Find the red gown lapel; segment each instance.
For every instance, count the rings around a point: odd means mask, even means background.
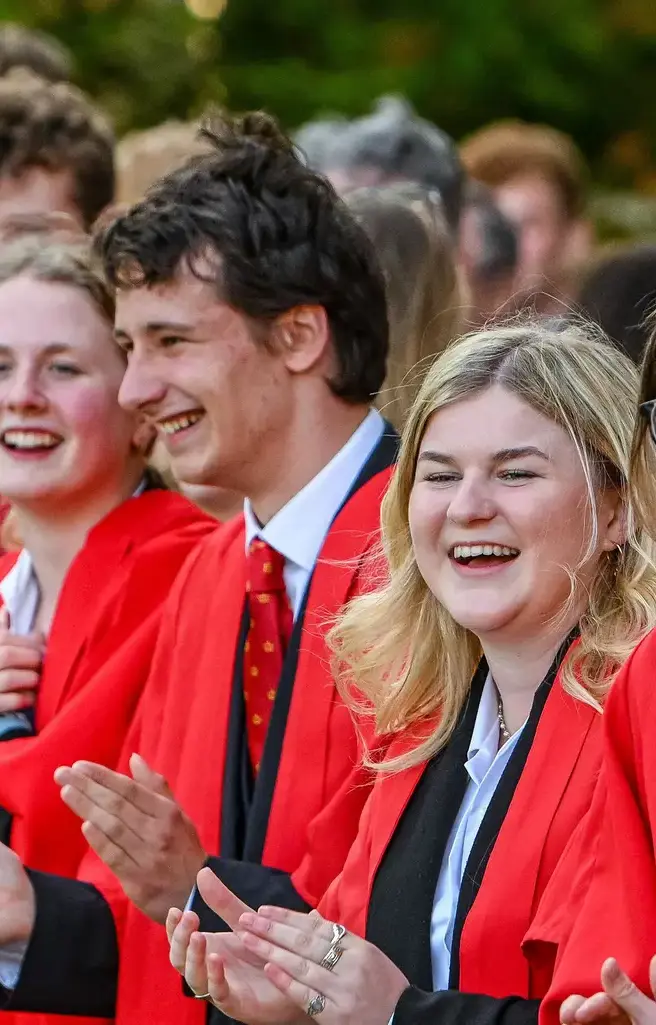
[[[547,878],[553,872],[572,831],[589,805],[598,763],[600,717],[590,706],[584,705],[565,693],[557,679],[547,700],[528,759],[488,864],[480,890],[463,928],[460,950],[460,986],[463,991],[485,993],[493,996],[530,995],[529,966],[521,951],[521,945]],[[592,741],[590,751],[583,753],[587,740]]]

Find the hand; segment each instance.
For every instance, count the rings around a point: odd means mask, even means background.
[[[184,906],[193,888],[197,874],[206,858],[194,825],[176,803],[163,777],[152,771],[139,755],[133,754],[130,760],[132,779],[95,763],[80,761],[69,767],[59,767],[55,773],[55,780],[62,788],[61,797],[70,809],[84,820],[82,831],[89,845],[116,875],[129,899],[149,917],[162,925],[172,904]]]
[[[257,913],[245,913],[241,916],[239,937],[246,948],[266,962],[265,973],[274,985],[306,1014],[311,1001],[321,994],[325,999],[325,1007],[320,1013],[321,1025],[387,1025],[403,992],[408,988],[409,982],[393,962],[375,946],[348,933],[340,943],[344,954],[331,971],[319,965],[330,949],[334,927],[316,912],[305,915],[278,908],[264,907]]]
[[[192,912],[182,912],[174,908],[169,913],[167,924],[171,963],[185,979],[192,992],[200,996],[206,994],[214,1005],[229,1017],[255,1025],[290,1024],[296,1021],[306,1022],[306,1017],[267,977],[264,971],[264,961],[249,951],[234,933],[199,933],[199,917]],[[198,875],[198,888],[204,900],[226,923],[236,928],[242,914],[251,911],[206,867]]]
[[[571,996],[561,1005],[560,1018],[563,1025],[574,1025],[578,1023],[608,1023],[608,1025],[656,1025],[656,956],[650,963],[649,976],[653,999],[645,995],[625,973],[613,957],[605,961],[601,971],[601,980],[602,990],[587,999],[581,996]]]
[[[40,679],[45,648],[45,640],[42,634],[32,633],[23,637],[10,633],[8,612],[3,607],[0,611],[0,714],[26,708],[35,704],[36,692]]]
[[[5,845],[0,844],[0,947],[14,942],[25,942],[29,940],[34,926],[36,912],[34,891],[29,878],[18,856]]]

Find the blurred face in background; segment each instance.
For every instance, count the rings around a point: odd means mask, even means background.
[[[4,233],[4,226],[26,218],[42,217],[54,214],[65,214],[83,231],[85,222],[74,198],[74,181],[71,172],[67,170],[59,170],[55,171],[40,167],[32,167],[21,170],[17,176],[0,176],[0,235]]]
[[[568,217],[559,191],[553,183],[538,173],[531,173],[513,177],[493,190],[495,199],[500,209],[517,228],[519,243],[519,264],[516,284],[519,289],[528,291],[557,282],[564,269],[574,256],[572,244],[580,223]]]

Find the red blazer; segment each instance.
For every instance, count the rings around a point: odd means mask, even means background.
[[[165,777],[183,808],[194,822],[209,854],[220,853],[223,785],[225,776],[233,676],[245,596],[244,523],[241,517],[204,542],[186,564],[167,603],[152,671],[141,709],[142,731],[137,750]],[[269,811],[261,863],[293,873],[306,855],[308,825],[339,789],[361,781],[360,753],[350,714],[335,693],[324,636],[329,621],[351,597],[370,584],[370,554],[378,538],[380,504],[392,470],[378,472],[349,499],[328,533],[312,577],[282,751]],[[179,977],[170,967],[164,928],[149,921],[117,893],[111,873],[90,853],[80,875],[98,886],[113,905],[121,943],[121,965],[116,1020],[122,1025],[144,1025],[157,1009],[157,1025],[204,1025],[206,1006],[183,995]],[[367,789],[360,786],[356,800],[348,802],[329,849],[324,851],[322,892],[339,870],[354,836]]]
[[[540,998],[548,988],[552,966],[548,960],[531,964],[523,957],[521,945],[541,897],[574,827],[589,806],[600,759],[600,717],[592,709],[567,696],[556,680],[548,697],[528,757],[491,854],[480,887],[464,923],[459,950],[459,991],[498,997],[513,995],[528,998]],[[357,837],[341,875],[334,881],[318,908],[330,920],[339,921],[358,934],[366,936],[372,890],[382,859],[426,768],[425,763],[393,775],[379,777],[368,800]],[[407,747],[407,740],[400,738],[390,748],[390,755]],[[411,871],[412,852],[407,852]]]
[[[115,766],[149,672],[162,605],[184,560],[200,540],[215,532],[218,525],[180,495],[162,490],[150,490],[119,505],[94,528],[70,568],[61,591],[50,633],[36,707],[37,736],[0,743],[0,804],[13,815],[11,845],[30,868],[74,877],[87,848],[78,820],[62,802],[52,774],[57,766],[82,758]],[[0,559],[0,575],[4,577],[16,560],[16,552]],[[33,1024],[34,1017],[15,1014],[13,1021]],[[50,1020],[61,1025],[65,1019],[58,1017]],[[9,1014],[0,1015],[8,1025]]]
[[[557,1025],[561,1001],[573,993],[588,995],[600,989],[600,968],[606,957],[614,956],[643,990],[649,994],[648,965],[656,950],[656,747],[653,728],[656,721],[656,630],[636,649],[613,685],[604,713],[603,770],[588,819],[573,838],[564,870],[554,878],[529,936],[529,953],[543,946],[559,951],[553,983],[541,1010],[541,1021]]]

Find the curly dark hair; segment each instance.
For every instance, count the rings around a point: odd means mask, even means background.
[[[388,330],[384,281],[371,243],[326,179],[305,167],[273,118],[259,112],[235,118],[219,113],[206,121],[201,137],[213,147],[209,153],[196,156],[155,184],[141,201],[96,234],[96,245],[111,285],[122,288],[148,286],[172,280],[183,260],[198,277],[195,262],[211,253],[219,256],[214,282],[221,298],[256,322],[267,323],[297,305],[320,305],[326,310],[338,367],[329,383],[335,394],[351,403],[368,402],[384,381],[388,343]]]
[[[0,78],[0,177],[17,177],[29,168],[42,167],[52,171],[70,171],[74,182],[74,198],[86,227],[90,227],[103,209],[112,201],[114,192],[114,137],[108,122],[80,90],[67,82],[49,83],[21,67]]]

